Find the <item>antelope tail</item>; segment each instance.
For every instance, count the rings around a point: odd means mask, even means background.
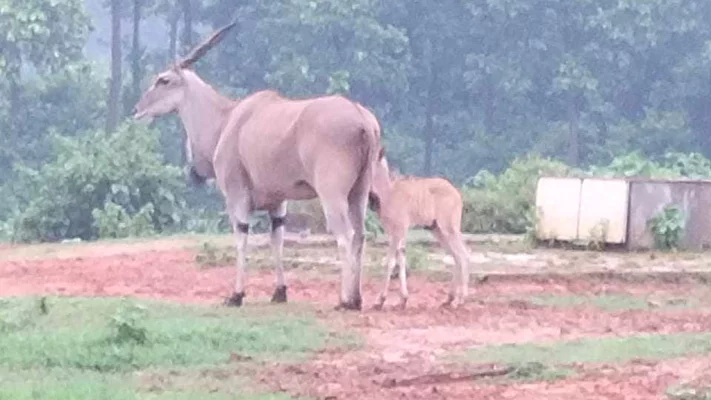
[[[369,190],[368,201],[368,208],[372,211],[379,213],[381,205],[380,204],[380,200],[378,196],[373,192]]]
[[[365,154],[365,162],[363,166],[363,175],[367,174],[369,178],[370,186],[368,189],[368,207],[373,211],[378,212],[380,208],[380,199],[372,190],[372,185],[374,169],[374,166],[377,161],[379,151],[379,147],[377,137],[378,136],[376,131],[367,129],[363,129],[363,133],[366,137],[366,149],[363,153]]]

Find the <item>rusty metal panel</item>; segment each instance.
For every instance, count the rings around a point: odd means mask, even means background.
[[[627,228],[629,184],[625,179],[607,179],[585,178],[582,183],[580,199],[580,209],[577,236],[578,240],[598,240],[608,243],[625,243],[627,234]]]
[[[707,181],[632,181],[630,192],[630,211],[628,241],[628,248],[637,250],[644,249],[650,249],[655,247],[654,237],[649,225],[649,220],[655,216],[667,206],[675,205],[679,207],[684,214],[686,226],[680,242],[680,247],[684,249],[701,250],[711,247],[711,219],[708,212],[711,208],[711,184]]]
[[[579,203],[582,179],[578,178],[565,178],[543,177],[538,180],[536,195],[536,205],[538,213],[537,234],[538,239],[547,240],[554,239],[567,241],[577,239]]]

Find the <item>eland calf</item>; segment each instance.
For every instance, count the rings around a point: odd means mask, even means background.
[[[224,304],[240,307],[246,294],[245,257],[249,226],[247,222],[251,213],[260,210],[268,211],[272,224],[271,244],[276,260],[276,286],[272,302],[286,302],[287,298],[282,259],[284,226],[288,200],[304,200],[319,197],[329,230],[336,238],[341,264],[341,292],[337,309],[361,309],[362,256],[364,248],[365,217],[373,167],[380,147],[380,127],[374,115],[363,106],[342,96],[335,95],[300,99],[289,99],[272,90],[259,91],[235,101],[221,95],[189,68],[212,47],[234,26],[234,22],[217,31],[181,61],[157,75],[149,88],[143,93],[134,110],[134,119],[150,121],[161,115],[177,113],[186,131],[186,150],[190,179],[199,184],[214,178],[223,196],[236,238],[237,259],[234,291]]]
[[[386,299],[395,266],[399,266],[400,290],[400,308],[405,308],[408,297],[406,278],[406,263],[405,252],[407,231],[412,227],[420,226],[432,231],[439,242],[454,258],[453,276],[449,295],[443,306],[456,307],[468,297],[469,274],[468,267],[469,255],[461,234],[461,221],[463,206],[462,196],[458,189],[444,178],[394,177],[390,172],[387,160],[381,148],[374,170],[373,183],[369,200],[369,206],[378,216],[388,237],[389,245],[385,261],[387,269],[384,286],[378,297],[374,308],[381,309]]]

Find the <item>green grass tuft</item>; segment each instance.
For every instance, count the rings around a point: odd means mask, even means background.
[[[625,337],[591,338],[569,341],[557,342],[545,345],[528,343],[493,346],[472,349],[465,353],[464,358],[469,361],[479,363],[497,363],[513,365],[521,365],[529,363],[540,363],[546,365],[569,365],[579,363],[600,363],[625,362],[636,359],[655,360],[671,358],[695,354],[702,354],[711,352],[711,332],[703,333],[681,333],[669,334],[637,335]]]
[[[690,299],[685,299],[681,301],[678,299],[662,299],[658,301],[650,301],[647,297],[624,294],[599,294],[597,295],[537,295],[527,298],[531,303],[541,306],[567,308],[585,306],[592,306],[602,310],[612,312],[630,310],[648,310],[652,309],[669,310],[698,306],[698,301]]]
[[[601,295],[580,296],[572,295],[539,295],[531,297],[530,300],[535,305],[566,308],[590,305],[603,310],[608,311],[635,310],[644,310],[650,308],[648,301],[642,297],[619,294],[603,294]]]

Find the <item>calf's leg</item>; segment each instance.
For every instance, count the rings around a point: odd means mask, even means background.
[[[452,278],[450,282],[450,288],[447,299],[441,306],[456,308],[459,305],[461,284],[462,279],[460,259],[459,254],[455,251],[452,240],[454,236],[449,232],[445,231],[440,228],[436,228],[433,232],[438,241],[443,248],[452,255],[454,262],[452,269]]]
[[[400,299],[399,308],[404,309],[408,300],[409,294],[407,286],[407,269],[406,252],[405,254],[406,249],[404,236],[398,243],[397,250],[397,263],[399,267],[400,291]]]
[[[385,262],[386,272],[384,284],[382,289],[378,296],[377,300],[374,306],[374,308],[378,310],[382,309],[388,295],[391,278],[396,265],[397,249],[397,240],[395,240],[391,237],[389,241],[389,247],[386,256]]]

